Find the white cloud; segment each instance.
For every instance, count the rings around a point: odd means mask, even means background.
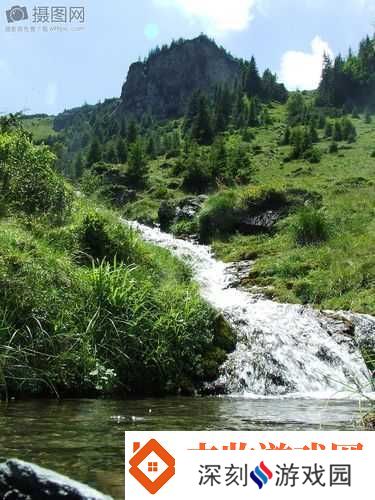
[[[198,21],[201,25],[203,30],[210,34],[218,35],[233,31],[241,31],[247,28],[253,17],[253,9],[260,0],[154,0],[155,5],[163,7],[177,7],[191,22]]]
[[[333,58],[333,53],[328,43],[323,40],[320,36],[316,36],[311,43],[311,53],[307,53],[298,51],[288,51],[283,55],[281,63],[280,78],[289,90],[301,89],[302,90],[312,90],[317,88],[320,82],[323,65],[323,56],[326,54]]]
[[[45,101],[47,105],[51,107],[55,105],[57,100],[58,92],[58,88],[56,83],[54,82],[49,82],[47,86],[45,97]]]

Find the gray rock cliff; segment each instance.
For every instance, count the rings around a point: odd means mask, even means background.
[[[177,42],[152,54],[145,62],[138,62],[131,65],[122,91],[120,109],[122,113],[134,115],[138,117],[145,113],[149,113],[158,118],[169,118],[181,116],[185,111],[189,99],[194,91],[199,90],[209,93],[218,85],[226,84],[232,87],[241,77],[241,63],[205,36],[202,35],[195,39]]]

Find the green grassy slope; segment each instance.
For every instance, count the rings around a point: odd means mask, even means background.
[[[243,258],[250,254],[257,255],[257,261],[248,281],[249,286],[267,286],[270,294],[281,300],[296,302],[308,302],[324,308],[342,308],[371,313],[375,313],[375,255],[373,250],[375,241],[375,160],[372,156],[375,144],[375,124],[365,124],[363,118],[353,120],[357,129],[358,138],[355,144],[339,143],[339,153],[327,154],[330,142],[322,137],[318,146],[324,154],[320,163],[312,164],[299,160],[282,163],[289,146],[278,147],[279,127],[278,118],[282,119],[283,107],[277,107],[274,111],[275,123],[271,129],[259,130],[256,141],[264,151],[255,158],[256,172],[255,181],[264,184],[282,184],[287,188],[300,188],[314,191],[322,195],[322,204],[331,228],[331,236],[325,244],[303,247],[297,246],[292,237],[291,226],[295,217],[291,216],[279,224],[279,230],[274,237],[252,237],[234,236],[228,242],[215,244],[216,253],[227,260]]]
[[[32,133],[35,141],[42,141],[47,139],[48,137],[57,135],[53,128],[54,117],[50,116],[46,117],[23,117],[22,124],[25,130]]]
[[[245,136],[234,130],[229,130],[224,134],[227,147],[241,143],[245,144],[249,151],[252,170],[250,185],[271,186],[284,190],[301,189],[315,193],[321,200],[321,211],[327,221],[329,236],[328,241],[318,244],[301,246],[296,243],[294,233],[297,215],[293,212],[285,219],[278,223],[276,231],[271,235],[244,236],[239,234],[227,234],[225,238],[216,238],[212,243],[217,256],[227,261],[257,258],[247,280],[248,287],[259,287],[269,295],[279,300],[312,304],[317,307],[350,309],[360,312],[375,314],[375,259],[374,255],[375,229],[374,215],[375,209],[375,120],[366,124],[363,114],[358,118],[351,118],[357,130],[357,141],[350,144],[344,141],[338,143],[338,153],[329,153],[331,139],[324,139],[324,130],[319,130],[319,142],[314,146],[322,152],[320,163],[311,163],[303,159],[285,161],[291,147],[279,145],[285,129],[287,110],[285,105],[272,104],[269,109],[272,120],[271,125],[250,128]],[[183,189],[182,175],[178,171],[179,156],[167,155],[148,161],[149,169],[146,188],[137,190],[136,200],[122,206],[122,212],[126,217],[146,222],[157,222],[159,205],[164,201],[177,200],[192,194]],[[50,121],[43,119],[30,124],[35,136],[49,133]],[[193,230],[199,225],[199,214],[193,224],[173,229],[181,232]],[[169,130],[182,127],[182,119],[164,125]],[[212,197],[216,191],[224,188],[218,184],[206,193]],[[306,102],[313,98],[308,93],[305,97]]]
[[[330,139],[324,139],[324,131],[319,131],[320,139],[316,147],[322,151],[322,161],[314,164],[302,159],[285,161],[291,146],[280,146],[280,140],[285,129],[286,109],[284,105],[273,104],[270,110],[274,124],[251,129],[256,138],[250,141],[251,161],[254,172],[251,185],[275,186],[284,189],[304,189],[318,194],[321,198],[322,210],[329,226],[329,238],[327,242],[315,245],[300,246],[295,243],[292,229],[297,216],[293,213],[279,223],[275,234],[247,236],[235,234],[213,241],[213,247],[218,257],[228,261],[232,261],[256,257],[256,262],[247,279],[248,287],[260,287],[271,296],[279,300],[301,303],[310,303],[318,307],[351,309],[357,311],[375,314],[375,259],[374,255],[375,231],[375,158],[371,155],[375,149],[375,122],[366,124],[363,116],[352,119],[358,135],[356,143],[338,142],[339,152],[329,153]],[[152,222],[157,220],[157,212],[161,201],[181,198],[189,194],[182,189],[181,178],[175,174],[174,166],[178,159],[162,157],[151,162],[147,189],[138,194],[136,201],[125,206],[124,211],[126,216]],[[239,138],[236,132],[226,132],[227,145]]]

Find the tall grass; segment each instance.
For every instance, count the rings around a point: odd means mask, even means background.
[[[17,224],[2,223],[0,234],[0,390],[5,396],[16,393],[34,394],[75,395],[119,392],[129,394],[160,394],[179,391],[192,391],[217,370],[225,350],[215,344],[218,340],[215,313],[201,298],[188,269],[168,252],[145,243],[130,229],[121,224],[108,212],[80,206],[73,209],[73,217],[65,227],[58,228],[28,221],[27,229]],[[220,348],[221,357],[212,350]]]
[[[312,245],[321,243],[328,240],[330,233],[330,227],[324,212],[321,211],[314,208],[305,207],[304,209],[300,210],[296,217],[295,221],[292,227],[294,238],[297,244],[302,245]]]

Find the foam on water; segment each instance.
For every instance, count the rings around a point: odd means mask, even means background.
[[[200,287],[203,298],[217,310],[222,312],[225,318],[237,333],[237,347],[222,367],[220,377],[216,384],[224,387],[228,394],[252,397],[289,397],[344,398],[366,395],[372,398],[370,375],[357,344],[375,338],[375,317],[342,313],[339,319],[305,306],[279,303],[254,295],[243,290],[229,287],[228,265],[215,259],[209,247],[178,239],[155,228],[151,228],[135,222],[125,222],[141,233],[143,239],[165,248],[189,264]],[[354,326],[354,335],[342,334],[342,327],[348,319]]]

